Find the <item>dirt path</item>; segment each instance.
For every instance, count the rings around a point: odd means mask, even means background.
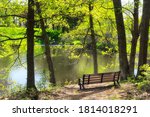
[[[112,83],[108,84],[109,83],[104,83],[100,84],[96,84],[87,86],[85,90],[79,90],[79,86],[77,85],[69,85],[61,88],[57,88],[49,91],[40,91],[37,96],[32,97],[32,99],[45,100],[132,100],[149,100],[150,98],[150,93],[145,92],[137,90],[134,84],[128,83],[123,83],[122,82],[121,87],[117,87],[117,88],[112,85]],[[1,97],[0,100],[30,100],[31,98],[27,96],[28,95],[24,92],[20,92],[12,95],[8,96]]]
[[[41,92],[39,95],[39,99],[44,100],[42,99],[47,99],[64,100],[108,100],[125,99],[150,99],[150,94],[149,94],[145,92],[139,92],[135,87],[133,84],[125,83],[127,84],[121,84],[121,87],[117,88],[115,88],[112,84],[104,83],[102,84],[98,84],[87,86],[85,90],[79,90],[79,86],[77,85],[72,85],[66,86],[63,88],[62,89],[51,92]]]

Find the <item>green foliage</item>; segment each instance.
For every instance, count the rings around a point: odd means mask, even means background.
[[[143,82],[139,83],[138,84],[138,89],[145,91],[150,92],[150,81],[144,80]]]
[[[130,78],[130,82],[131,81],[136,84],[138,89],[140,90],[147,91],[149,92],[150,90],[150,66],[147,64],[146,64],[140,67],[141,72],[142,70],[141,75],[140,74],[136,80]]]
[[[25,50],[26,41],[23,41],[26,39],[20,40],[22,39],[18,40],[14,40],[18,38],[22,38],[26,35],[25,34],[26,29],[25,28],[11,27],[0,27],[0,45],[1,43],[0,50],[0,57],[5,57],[14,53],[15,51],[16,53],[21,43],[22,47],[21,45],[20,50],[24,50],[25,52],[26,48]],[[5,41],[6,40],[8,41]]]
[[[72,9],[73,8],[76,10],[70,10],[69,15],[68,12],[65,12],[65,14],[67,14],[71,17],[75,17],[79,19],[75,21],[78,21],[75,26],[68,31],[67,31],[61,35],[62,39],[66,42],[69,42],[70,44],[69,39],[70,41],[79,40],[83,44],[87,43],[90,44],[91,40],[89,28],[89,10],[88,5],[90,1],[93,5],[94,6],[92,11],[91,13],[93,17],[94,26],[94,30],[95,32],[96,38],[99,38],[104,37],[105,38],[107,34],[111,34],[111,38],[114,38],[116,34],[116,32],[114,29],[115,24],[114,19],[114,15],[112,10],[108,10],[107,7],[109,8],[113,7],[112,3],[113,2],[109,0],[105,0],[99,1],[95,0],[85,1],[79,0],[79,1],[75,3],[74,7],[71,6],[71,8],[70,7],[67,9]],[[97,40],[101,42],[103,41],[101,40]],[[108,50],[111,51],[115,51],[113,50]],[[71,0],[67,0],[69,1]],[[81,4],[81,8],[80,6]],[[80,5],[77,5],[78,4]]]
[[[81,41],[80,40],[76,40],[72,42],[74,46],[75,45],[82,45]]]
[[[81,56],[81,54],[85,55],[85,53],[82,53],[83,49],[81,45],[70,45],[72,46],[68,45],[64,45],[62,46],[56,45],[58,46],[54,46],[51,48],[52,52],[52,56],[54,57],[58,57],[63,58],[63,61],[64,61],[64,65],[65,65],[69,62],[70,63],[75,63],[75,61],[78,61]],[[68,59],[66,60],[64,60],[64,59]],[[65,63],[66,61],[67,63]]]
[[[9,1],[5,0],[0,0],[0,16],[3,16],[1,17],[0,18],[0,26],[7,26],[5,27],[14,26],[22,26],[20,25],[25,24],[26,20],[25,18],[17,17],[13,17],[10,15],[22,16],[22,17],[26,15],[27,7],[27,2],[24,0],[23,1],[19,0],[13,0]]]
[[[0,27],[0,34],[3,35],[8,36],[12,38],[15,38],[24,37],[24,36],[26,32],[26,28],[22,27]],[[0,38],[2,38],[1,36]]]
[[[50,42],[50,44],[55,45],[62,43],[60,36],[61,32],[62,31],[50,29],[45,30],[47,31],[47,34],[49,38]],[[39,28],[35,28],[35,35],[37,36],[41,36],[42,34],[41,30]],[[44,40],[41,38],[37,38],[36,42],[41,43],[39,44],[44,44]]]
[[[59,36],[61,32],[57,30],[47,29],[47,33],[50,38],[50,43],[53,44],[59,44],[61,42],[61,38]]]
[[[41,80],[36,83],[38,90],[44,90],[51,89],[52,88],[52,84],[51,86],[50,82],[48,82],[48,77],[49,79],[47,72],[46,75],[45,75],[40,79]],[[46,71],[45,70],[45,72],[46,72]]]
[[[141,81],[145,80],[150,81],[150,66],[147,64],[144,65],[140,67],[140,71],[142,71],[140,76],[137,78]]]
[[[105,42],[98,42],[97,45],[97,49],[99,49],[103,55],[108,54],[116,53],[117,52],[116,45],[110,42],[109,42],[103,41]]]

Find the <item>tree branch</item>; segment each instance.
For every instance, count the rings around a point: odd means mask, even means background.
[[[10,15],[0,15],[0,18],[13,17],[25,18],[26,20],[27,16],[26,15],[22,15],[12,14]]]
[[[0,37],[3,37],[8,39],[2,40],[0,42],[10,41],[19,40],[20,40],[28,38],[26,37],[14,38],[8,37],[10,36],[0,34]]]

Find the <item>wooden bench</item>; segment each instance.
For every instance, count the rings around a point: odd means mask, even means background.
[[[114,82],[115,87],[117,82],[117,85],[121,85],[119,83],[120,75],[120,71],[117,72],[113,72],[105,73],[91,74],[84,74],[82,78],[79,79],[78,84],[80,88],[81,89],[85,89],[84,85],[94,84],[98,83],[109,82]]]

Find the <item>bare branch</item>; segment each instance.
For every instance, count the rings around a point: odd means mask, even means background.
[[[22,63],[20,57],[20,47],[23,40],[24,39],[21,39],[18,46],[17,50],[15,50],[14,54],[17,53],[17,57],[15,59],[13,63],[10,67],[10,69],[14,66],[17,61],[17,59],[21,66],[23,66],[25,68]]]
[[[128,11],[133,15],[134,15],[134,12],[129,9],[125,7],[121,7],[124,9]]]

